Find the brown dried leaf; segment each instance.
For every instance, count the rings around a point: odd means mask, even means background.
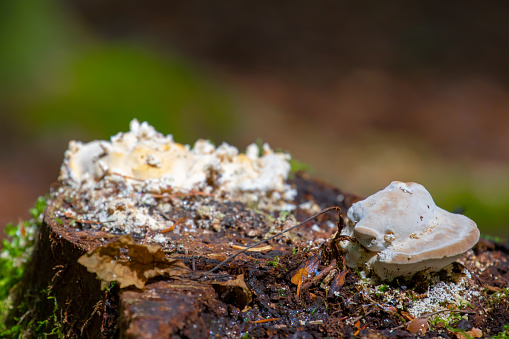
[[[480,338],[484,335],[483,334],[481,329],[473,327],[470,331],[465,332],[475,338]]]
[[[299,285],[300,282],[301,284],[302,278],[303,273],[305,269],[304,267],[302,268],[300,268],[295,275],[291,278],[291,282],[295,285]]]
[[[426,319],[424,318],[417,318],[410,321],[407,326],[407,330],[411,333],[418,333],[422,335],[424,335],[428,329],[428,324]]]
[[[234,305],[241,310],[248,304],[252,301],[252,294],[251,292],[245,283],[243,274],[237,276],[236,280],[229,280],[225,282],[213,282],[212,285],[213,287],[219,295],[219,297],[223,302]]]
[[[490,285],[486,286],[486,289],[490,292],[498,292],[503,291],[503,289],[495,286],[488,286]]]
[[[298,285],[303,283],[301,282],[308,280],[314,276],[315,272],[318,267],[320,263],[320,256],[315,255],[304,263],[304,266],[298,270],[296,274],[291,278],[291,282],[295,285]]]
[[[455,334],[456,338],[461,339],[468,339],[473,337],[474,338],[478,338],[482,337],[482,332],[480,329],[476,328],[472,328],[472,329],[466,332],[456,332]]]
[[[345,281],[345,278],[348,272],[348,269],[343,270],[345,271],[340,272],[339,276],[338,281],[339,286],[343,286]]]
[[[161,275],[174,276],[181,275],[189,270],[180,260],[166,258],[165,254],[159,246],[145,245],[141,245],[135,244],[131,237],[127,235],[123,235],[105,245],[98,248],[85,254],[78,259],[78,263],[86,267],[89,272],[97,274],[97,278],[102,281],[101,288],[104,289],[111,281],[117,281],[120,285],[120,289],[133,285],[140,289],[144,287],[147,280],[153,277]],[[127,259],[122,259],[120,249],[126,247],[128,248]]]
[[[403,317],[407,320],[409,321],[414,320],[414,317],[409,313],[402,310],[400,312]]]

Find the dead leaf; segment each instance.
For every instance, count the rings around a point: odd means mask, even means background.
[[[398,309],[395,307],[391,305],[383,304],[377,304],[381,309],[388,313],[398,314]],[[407,320],[411,320],[413,319],[409,319]]]
[[[299,284],[302,280],[302,276],[305,268],[303,267],[304,268],[300,268],[295,275],[291,278],[291,282],[295,285],[299,285]]]
[[[495,286],[488,286],[490,285],[486,286],[486,289],[490,292],[498,292],[503,291],[503,289]]]
[[[97,274],[97,278],[102,281],[101,286],[102,289],[106,288],[110,282],[117,281],[122,289],[123,288],[133,285],[140,289],[144,287],[147,280],[153,277],[161,275],[172,276],[177,276],[187,272],[189,270],[182,261],[175,259],[168,259],[165,254],[159,246],[135,244],[130,235],[123,235],[103,246],[97,248],[85,254],[78,259],[78,263],[86,267],[89,272]],[[127,247],[127,258],[123,259],[121,256],[121,248]]]
[[[225,282],[213,282],[212,285],[213,287],[219,295],[219,299],[226,303],[234,305],[241,310],[252,301],[252,296],[251,292],[245,283],[243,274],[237,276],[236,280],[229,280]]]
[[[343,285],[344,285],[346,276],[350,270],[346,269],[335,276],[332,281],[329,288],[328,295],[330,297],[331,297],[338,294]]]
[[[320,256],[315,255],[304,263],[302,268],[299,269],[295,275],[291,278],[291,282],[295,285],[303,284],[302,283],[302,282],[313,277],[316,273],[317,272],[315,272],[318,267],[320,263]]]
[[[407,320],[410,321],[414,320],[414,317],[409,313],[402,310],[400,312],[403,317]]]
[[[472,329],[466,332],[456,332],[455,334],[456,338],[461,339],[468,339],[473,337],[474,338],[478,338],[482,337],[482,332],[480,329],[476,328],[472,328]]]
[[[482,332],[483,331],[478,328],[473,327],[470,331],[465,332],[475,338],[481,338],[483,336]]]
[[[422,335],[424,335],[427,331],[429,326],[426,319],[424,318],[417,318],[410,321],[407,326],[407,330],[411,333],[418,333]]]
[[[345,281],[345,278],[348,272],[348,269],[346,269],[340,273],[339,276],[339,280],[338,282],[339,286],[343,286]]]

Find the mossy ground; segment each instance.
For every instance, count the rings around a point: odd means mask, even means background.
[[[17,337],[23,334],[28,334],[38,336],[56,335],[61,338],[60,328],[56,314],[58,306],[50,288],[32,292],[25,297],[23,301],[16,305],[13,304],[20,283],[26,268],[31,259],[38,230],[42,222],[43,213],[47,205],[46,198],[40,196],[30,211],[32,218],[27,221],[21,221],[16,225],[10,224],[6,226],[5,231],[8,237],[2,241],[2,251],[0,257],[0,291],[0,337]],[[53,313],[48,319],[38,321],[32,316],[25,316],[37,312],[38,301],[48,302],[52,300]],[[7,327],[5,321],[13,310],[24,316],[14,318],[16,325]],[[29,303],[24,300],[37,301]]]

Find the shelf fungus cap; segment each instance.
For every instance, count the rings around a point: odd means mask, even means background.
[[[470,219],[462,215],[450,213],[436,206],[429,192],[421,184],[394,181],[389,186],[369,197],[352,205],[347,214],[349,221],[342,234],[355,237],[359,243],[345,243],[343,247],[347,250],[347,265],[353,268],[364,266],[374,271],[381,279],[390,281],[396,277],[410,277],[420,271],[437,271],[454,261],[476,244],[479,239],[479,231],[475,223]]]

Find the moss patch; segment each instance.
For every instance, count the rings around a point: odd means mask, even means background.
[[[30,259],[32,254],[37,230],[42,221],[42,215],[46,207],[46,199],[43,197],[39,197],[36,202],[35,206],[30,211],[32,218],[28,221],[19,222],[17,225],[9,224],[6,226],[5,231],[8,237],[2,241],[2,250],[0,256],[0,271],[2,274],[0,277],[0,336],[7,335],[14,335],[17,327],[8,329],[5,326],[4,321],[10,309],[12,309],[12,298],[17,285],[21,279],[26,266]]]

